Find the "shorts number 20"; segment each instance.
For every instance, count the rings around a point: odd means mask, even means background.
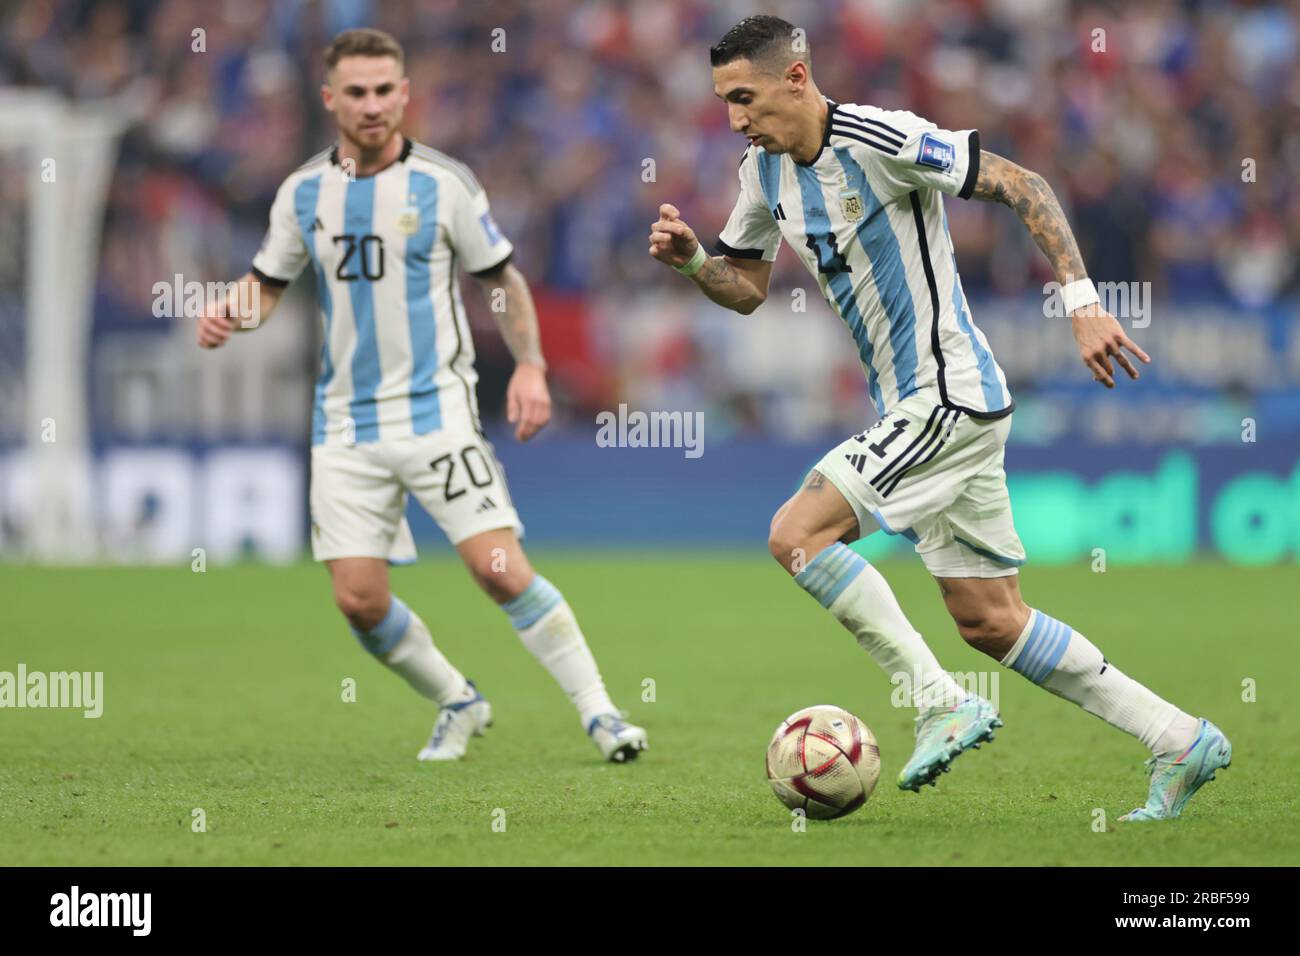
[[[470,445],[460,450],[459,459],[472,487],[483,488],[491,485],[494,479],[492,470],[483,453],[477,446]],[[452,487],[457,481],[457,462],[452,452],[431,460],[430,466],[437,475],[444,477],[443,487],[445,500],[449,502],[465,494],[469,490],[461,480],[458,487]],[[442,476],[444,467],[446,474]]]

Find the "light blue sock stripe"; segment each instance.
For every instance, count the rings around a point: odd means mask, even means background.
[[[1049,656],[1062,635],[1063,625],[1058,621],[1046,615],[1045,626],[1025,671],[1025,676],[1037,684],[1043,677],[1042,665]]]
[[[1038,645],[1040,637],[1047,625],[1048,617],[1040,611],[1035,610],[1035,620],[1029,636],[1017,659],[1012,665],[1012,669],[1028,677],[1028,669],[1033,655]]]
[[[824,560],[818,570],[830,577],[836,577],[850,566],[849,558],[852,553],[837,552],[833,554],[824,555]],[[849,551],[846,547],[845,552]]]
[[[1068,647],[1072,630],[1068,625],[1040,611],[1036,611],[1037,619],[1024,648],[1011,668],[1038,685],[1056,668]]]
[[[1032,680],[1048,644],[1055,629],[1056,622],[1048,616],[1040,613],[1040,618],[1032,632],[1024,654],[1022,672],[1027,678]]]
[[[811,563],[795,576],[795,581],[824,606],[828,608],[866,567],[868,563],[862,557],[843,544],[838,542],[821,551]]]
[[[502,604],[501,608],[509,617],[515,630],[522,630],[534,624],[565,599],[556,587],[538,573],[525,591],[513,599]]]
[[[825,596],[835,589],[838,577],[824,568],[812,569],[811,573],[804,572],[807,576],[804,581],[795,580],[824,605],[828,606]]]
[[[1062,622],[1057,621],[1058,627],[1054,637],[1054,641],[1044,656],[1033,679],[1035,683],[1040,683],[1053,672],[1067,649],[1072,631],[1070,627]]]
[[[352,627],[353,634],[368,652],[377,656],[385,654],[392,650],[405,634],[410,624],[411,612],[401,599],[393,594],[388,612],[380,623],[369,634]]]
[[[416,233],[407,237],[405,265],[406,276],[405,299],[408,313],[410,346],[414,364],[411,375],[411,404],[412,427],[415,434],[420,435],[442,428],[442,421],[438,389],[435,380],[440,363],[437,349],[434,308],[430,293],[432,279],[430,261],[438,230],[438,186],[435,177],[412,170],[409,174],[409,200],[418,210],[418,228]]]
[[[845,545],[837,542],[833,547],[834,553],[827,555],[824,550],[823,554],[826,558],[825,569],[830,573],[837,576],[849,571],[858,564],[865,564],[864,559]]]

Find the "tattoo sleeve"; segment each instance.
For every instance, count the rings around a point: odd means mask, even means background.
[[[972,198],[1001,203],[1015,211],[1038,246],[1048,258],[1057,281],[1063,285],[1086,276],[1086,271],[1076,240],[1057,199],[1049,184],[1039,174],[1025,169],[996,154],[981,150],[979,171]]]
[[[545,367],[535,306],[525,278],[514,265],[508,265],[500,272],[482,280],[484,288],[492,307],[492,313],[507,346],[517,364],[529,363]],[[503,296],[502,307],[498,307],[493,298],[499,294]]]
[[[746,314],[753,311],[764,299],[745,276],[723,257],[710,257],[692,279],[708,298],[722,306]]]

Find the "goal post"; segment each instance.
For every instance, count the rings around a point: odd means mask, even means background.
[[[0,270],[0,448],[7,449],[8,466],[0,490],[7,498],[8,528],[0,533],[0,552],[42,563],[81,563],[98,558],[88,392],[93,302],[106,200],[127,118],[110,103],[77,104],[48,89],[0,89],[0,206],[8,264]]]

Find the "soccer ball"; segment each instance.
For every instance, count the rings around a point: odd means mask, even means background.
[[[880,771],[879,749],[872,731],[856,716],[833,705],[817,705],[800,710],[786,718],[774,733],[767,751],[766,765],[768,780],[778,799],[790,809],[802,810],[812,819],[832,819],[849,814],[863,805],[874,790]]]

